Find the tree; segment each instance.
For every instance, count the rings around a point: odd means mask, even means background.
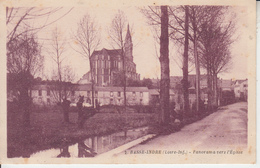
[[[50,55],[56,66],[57,66],[53,72],[52,80],[54,80],[58,81],[57,84],[57,86],[52,86],[55,87],[51,89],[57,101],[57,103],[61,103],[63,98],[62,92],[63,78],[63,72],[62,74],[63,67],[63,63],[66,57],[64,54],[65,50],[65,44],[66,42],[64,38],[63,40],[62,34],[58,29],[57,27],[53,30],[52,35],[52,41]],[[57,92],[58,90],[58,94],[56,94]]]
[[[174,24],[169,24],[173,31],[171,34],[172,39],[179,42],[180,44],[184,45],[183,74],[184,98],[184,103],[185,109],[188,109],[188,99],[187,95],[188,89],[188,60],[191,60],[195,64],[196,78],[196,111],[198,115],[201,110],[200,107],[200,63],[199,52],[200,54],[199,47],[199,41],[201,34],[201,28],[204,22],[210,22],[208,12],[208,6],[181,6],[176,9],[170,8],[170,15],[173,16],[175,23],[179,26],[174,26]],[[188,57],[188,52],[193,53],[194,59]],[[184,15],[178,16],[179,11],[183,11]],[[191,45],[189,45],[189,41],[192,41]]]
[[[193,43],[193,49],[194,59],[196,71],[196,109],[197,115],[199,114],[200,110],[200,73],[200,64],[198,56],[198,39],[200,34],[197,32],[199,32],[200,22],[202,19],[204,13],[202,11],[202,7],[200,6],[191,6],[190,9],[190,19],[192,27],[192,32],[191,39]]]
[[[96,50],[100,43],[100,32],[97,23],[95,22],[95,18],[90,17],[90,15],[86,14],[80,21],[78,24],[78,27],[77,34],[73,36],[76,40],[77,45],[80,50],[75,50],[78,52],[86,59],[89,61],[90,69],[91,82],[92,90],[92,107],[94,107],[94,95],[95,87],[94,89],[95,83],[95,77],[93,69],[94,69],[95,65],[92,61],[91,63],[91,54]]]
[[[118,54],[120,55],[123,62],[123,83],[124,101],[124,106],[126,107],[127,104],[126,91],[127,80],[126,75],[126,62],[124,46],[125,41],[124,41],[123,37],[124,33],[127,23],[127,19],[123,11],[119,10],[118,12],[113,19],[112,22],[111,26],[108,33],[109,33],[109,36],[112,42],[113,47],[116,48],[120,48],[120,49]],[[129,29],[129,24],[128,26],[128,31]]]
[[[183,45],[185,49],[181,49],[181,54],[183,58],[182,61],[183,78],[182,82],[184,98],[184,111],[187,115],[189,112],[189,96],[188,87],[189,89],[188,80],[189,66],[188,62],[189,60],[188,51],[190,50],[189,45],[190,36],[189,31],[190,24],[189,17],[189,6],[179,6],[175,7],[168,7],[169,19],[168,25],[169,29],[169,36],[174,43],[176,48],[180,49]],[[148,7],[148,9],[141,9],[141,12],[148,18],[149,22],[150,25],[153,26],[153,29],[155,33],[155,39],[157,42],[158,36],[159,38],[158,31],[158,27],[161,23],[160,19],[161,13],[158,7]],[[176,61],[176,56],[174,56],[173,61],[177,62]]]
[[[169,25],[172,29],[171,38],[176,41],[183,45],[184,45],[183,74],[183,81],[184,97],[184,101],[185,111],[189,111],[188,106],[188,81],[187,83],[188,75],[188,60],[191,60],[195,64],[196,78],[196,111],[198,115],[201,110],[200,109],[200,65],[198,44],[201,33],[201,26],[205,21],[208,15],[206,10],[208,6],[181,6],[176,8],[170,7],[170,14],[173,18],[174,22]],[[194,58],[188,57],[189,52],[193,54]],[[185,14],[182,15],[178,14],[181,12]],[[192,41],[191,46],[189,42],[189,41]],[[176,22],[177,26],[174,24]]]
[[[153,83],[151,79],[149,78],[144,78],[142,81],[142,85],[148,88],[149,89],[153,88]]]
[[[61,104],[63,99],[66,99],[73,95],[71,94],[77,89],[76,85],[72,84],[72,82],[75,78],[75,75],[73,71],[70,66],[66,65],[68,66],[63,66],[61,70],[62,78],[61,82],[58,78],[58,74],[57,71],[53,70],[53,74],[52,79],[50,82],[47,82],[48,86],[49,91],[50,89],[51,95],[56,103],[59,105]]]
[[[188,64],[189,56],[188,58],[189,44],[189,7],[187,6],[185,6],[185,20],[184,31],[185,29],[184,36],[184,46],[183,63],[183,77],[182,84],[183,88],[184,104],[184,109],[185,115],[189,114],[190,109],[189,102],[189,90],[188,73]]]
[[[68,65],[66,67],[64,64],[64,60],[66,59],[66,55],[64,54],[66,47],[66,40],[62,35],[62,34],[58,29],[57,27],[53,30],[52,35],[52,40],[50,53],[51,57],[54,62],[56,66],[53,71],[52,81],[53,80],[57,82],[55,82],[49,86],[49,90],[51,91],[52,95],[56,101],[60,106],[63,102],[64,107],[63,108],[64,116],[64,120],[65,122],[69,122],[68,113],[68,109],[69,104],[67,100],[68,97],[74,90],[75,89],[71,82],[74,80],[74,74],[72,70]],[[66,103],[66,108],[65,106]]]
[[[234,24],[231,19],[225,17],[228,11],[228,8],[223,6],[215,6],[204,9],[207,10],[208,16],[205,20],[201,27],[200,47],[200,58],[203,68],[207,69],[208,83],[208,105],[210,110],[213,107],[218,107],[218,95],[217,80],[217,76],[220,72],[224,72],[228,69],[231,62],[230,47],[233,42],[232,38],[235,30],[234,28]]]
[[[161,27],[160,46],[160,56],[161,72],[160,91],[160,100],[161,116],[161,120],[160,118],[161,124],[165,125],[169,124],[170,113],[169,110],[169,94],[170,84],[170,80],[169,73],[170,75],[169,62],[169,43],[168,24],[168,19],[169,21],[168,15],[168,11],[167,6],[161,6]]]
[[[31,100],[29,91],[30,91],[34,75],[42,70],[43,64],[43,57],[41,54],[41,47],[37,41],[37,37],[27,32],[27,33],[22,35],[15,39],[7,45],[7,70],[10,75],[8,76],[15,76],[12,80],[8,80],[8,84],[10,89],[18,93],[18,101],[21,109],[23,113],[24,125],[26,127],[30,125],[30,108]]]
[[[41,8],[33,7],[29,8],[23,7],[6,7],[6,15],[7,35],[7,45],[24,34],[30,33],[31,34],[35,34],[39,32],[39,31],[52,24],[59,20],[68,14],[73,8],[70,9],[64,13],[61,14],[61,16],[55,17],[49,17],[52,15],[63,9],[61,8]],[[41,22],[35,26],[30,25],[32,22],[37,21],[39,22],[41,20],[43,21]]]
[[[32,80],[36,74],[40,72],[43,66],[43,56],[39,53],[41,53],[41,47],[38,42],[36,34],[41,30],[49,25],[54,23],[69,13],[73,9],[71,9],[57,18],[53,17],[49,17],[53,14],[62,9],[63,8],[27,8],[23,7],[17,8],[12,7],[12,8],[7,7],[6,10],[7,39],[6,48],[7,46],[7,72],[13,74],[10,76],[16,76],[14,82],[16,83],[15,87],[19,95],[18,99],[24,117],[23,122],[26,127],[30,126],[30,107],[31,99],[28,95],[32,84]],[[37,26],[33,26],[30,24],[38,19],[44,20]],[[7,85],[12,85],[11,83],[7,83]]]

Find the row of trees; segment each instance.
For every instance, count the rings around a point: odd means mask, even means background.
[[[200,71],[202,67],[207,71],[208,95],[208,105],[210,110],[218,105],[217,78],[218,74],[227,70],[231,62],[231,57],[230,48],[232,43],[234,42],[233,37],[235,30],[235,26],[231,16],[230,7],[220,6],[179,6],[175,7],[167,6],[162,6],[160,7],[149,7],[141,9],[141,12],[147,17],[149,25],[153,28],[155,35],[156,41],[160,41],[160,52],[161,74],[160,92],[161,102],[161,116],[167,116],[161,118],[162,123],[168,123],[169,110],[168,106],[169,98],[168,100],[169,70],[169,42],[168,38],[172,41],[175,47],[182,50],[182,54],[183,65],[182,63],[183,77],[182,84],[183,88],[184,104],[184,114],[186,117],[191,115],[189,107],[189,92],[188,88],[189,86],[188,81],[189,63],[195,65],[196,79],[196,107],[197,115],[199,115],[201,110],[200,107]],[[159,36],[159,31],[162,34]]]

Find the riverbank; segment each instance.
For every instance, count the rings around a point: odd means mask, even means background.
[[[86,121],[82,129],[79,129],[77,124],[78,118],[77,113],[71,112],[69,116],[71,123],[68,124],[63,122],[63,113],[60,111],[45,111],[40,112],[31,112],[31,127],[25,129],[22,126],[21,120],[21,116],[18,112],[8,113],[8,157],[29,157],[33,153],[42,150],[53,148],[58,148],[63,146],[72,144],[87,137],[95,135],[105,134],[109,134],[131,128],[135,128],[144,126],[148,126],[156,123],[156,118],[155,113],[110,113],[98,113],[93,116]]]

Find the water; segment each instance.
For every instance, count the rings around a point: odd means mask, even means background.
[[[95,136],[91,137],[88,138],[83,141],[80,141],[73,145],[69,146],[64,146],[63,148],[59,149],[51,149],[38,152],[31,155],[30,157],[45,157],[47,156],[52,158],[61,157],[72,157],[76,158],[85,157],[94,157],[99,154],[104,153],[120,146],[137,139],[148,134],[148,127],[140,127],[142,128],[131,129],[124,131],[119,132],[108,135]]]

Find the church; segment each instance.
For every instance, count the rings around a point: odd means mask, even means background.
[[[127,79],[136,80],[140,80],[140,74],[136,74],[136,65],[133,61],[133,46],[132,39],[129,28],[129,24],[128,26],[124,45],[124,54],[122,54],[122,49],[115,49],[111,50],[103,48],[102,50],[98,50],[93,52],[90,58],[92,70],[94,77],[94,82],[96,86],[119,86],[118,82],[123,80],[123,59],[125,62],[125,71],[126,77]],[[78,84],[84,84],[91,83],[91,73],[90,71],[83,75],[83,77],[79,80]]]

